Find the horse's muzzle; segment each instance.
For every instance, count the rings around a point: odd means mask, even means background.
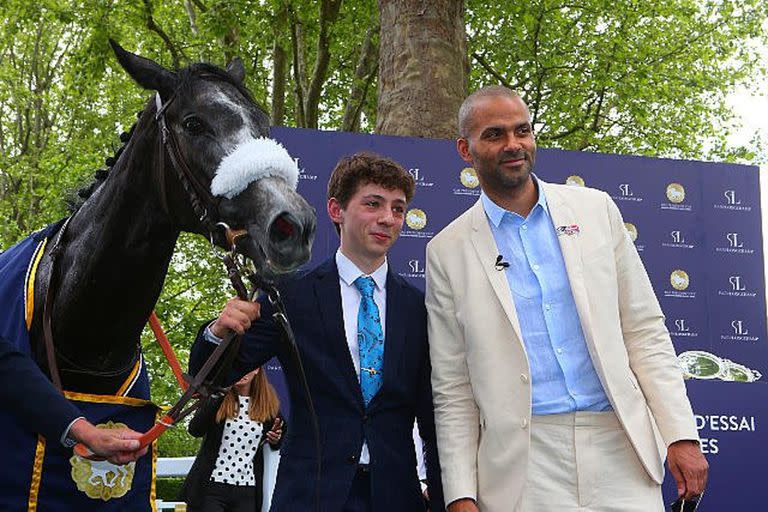
[[[278,214],[273,218],[268,227],[267,245],[265,251],[270,267],[277,272],[287,272],[297,268],[309,260],[311,253],[311,248],[316,229],[316,220],[314,214],[306,215],[296,214],[284,211]]]

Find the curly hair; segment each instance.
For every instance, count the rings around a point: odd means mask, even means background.
[[[388,190],[402,190],[406,197],[406,202],[410,202],[414,195],[415,185],[414,178],[398,163],[388,158],[369,152],[359,152],[352,155],[343,157],[337,164],[333,171],[328,184],[327,193],[328,199],[335,198],[343,208],[346,208],[351,198],[361,185],[372,184],[379,185]]]

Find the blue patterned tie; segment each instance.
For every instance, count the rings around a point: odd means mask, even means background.
[[[384,337],[378,307],[373,298],[375,283],[371,277],[361,276],[355,280],[354,284],[361,294],[361,298],[358,315],[358,340],[360,360],[360,380],[363,397],[366,407],[381,386],[384,350]]]

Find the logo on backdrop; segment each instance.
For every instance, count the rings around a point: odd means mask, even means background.
[[[696,291],[687,291],[690,284],[690,278],[687,272],[681,269],[677,269],[670,273],[669,282],[671,286],[671,290],[668,289],[663,292],[665,297],[692,299],[695,298]]]
[[[727,285],[718,290],[718,296],[755,298],[757,294],[755,291],[751,291],[747,286],[746,279],[741,275],[730,275],[727,279]]]
[[[435,235],[433,231],[424,231],[424,229],[427,225],[427,214],[423,209],[413,208],[408,210],[405,217],[405,222],[408,229],[403,229],[400,236],[408,238],[430,238]]]
[[[672,322],[670,326],[668,326],[670,334],[673,338],[697,338],[699,334],[688,318],[675,318]]]
[[[727,333],[721,333],[720,338],[723,341],[754,342],[759,341],[759,337],[750,332],[750,327],[746,321],[742,319],[733,319],[729,324]]]
[[[667,185],[666,190],[666,197],[669,202],[661,203],[660,208],[664,210],[691,211],[691,205],[685,203],[686,193],[684,186],[676,181]]]
[[[406,278],[421,279],[425,279],[425,264],[423,260],[415,258],[407,261],[402,271],[398,272],[399,276]]]
[[[414,179],[416,187],[434,187],[434,182],[426,180],[426,173],[419,168],[411,168],[407,170]]]
[[[726,232],[720,240],[722,244],[714,248],[716,252],[735,254],[752,254],[756,251],[749,247],[742,233],[736,232]]]
[[[727,189],[723,191],[721,202],[714,204],[714,209],[735,211],[750,212],[752,209],[751,205],[743,204],[740,196],[735,189]]]
[[[466,167],[461,170],[459,175],[459,179],[464,188],[453,188],[453,194],[456,195],[475,196],[476,197],[480,196],[479,179],[474,168],[470,167]]]
[[[644,243],[637,243],[639,232],[635,224],[629,222],[625,222],[624,224],[630,238],[635,245],[637,252],[643,252],[645,247]]]
[[[618,194],[612,194],[612,198],[617,201],[643,202],[643,197],[638,194],[636,194],[630,183],[620,183],[618,187]]]
[[[669,232],[667,239],[661,242],[662,247],[672,248],[693,249],[695,245],[688,240],[685,234],[680,230],[674,230]]]
[[[582,187],[586,186],[585,180],[580,176],[578,175],[571,175],[566,178],[565,183],[566,185],[573,186],[577,186]]]
[[[317,175],[306,172],[306,170],[299,164],[300,158],[295,159],[297,165],[299,169],[299,175],[298,179],[301,180],[311,181],[315,181],[319,178]]]
[[[670,282],[672,286],[675,290],[682,291],[686,290],[690,284],[690,280],[688,274],[684,271],[679,269],[672,272],[670,276]]]
[[[637,228],[633,223],[629,222],[625,222],[624,224],[627,231],[633,243],[637,241],[638,236],[638,232]]]

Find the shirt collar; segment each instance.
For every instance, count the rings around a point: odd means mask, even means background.
[[[352,286],[358,277],[368,275],[363,272],[347,257],[338,249],[335,256],[336,263],[341,280],[348,286]],[[385,257],[385,261],[374,272],[370,274],[379,290],[384,290],[386,285],[386,278],[388,271],[388,261]]]
[[[499,227],[505,215],[508,214],[521,219],[523,218],[517,213],[506,210],[495,203],[483,192],[481,192],[481,201],[487,216],[494,227]],[[538,190],[538,197],[537,201],[529,214],[529,217],[539,206],[547,214],[549,215],[547,203],[544,191],[538,182],[536,175],[532,173],[533,180]]]

